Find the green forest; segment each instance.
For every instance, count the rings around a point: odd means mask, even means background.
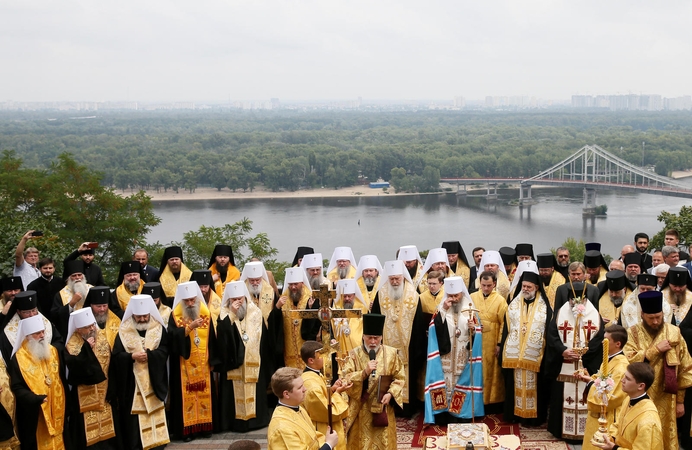
[[[596,144],[636,165],[650,165],[660,174],[692,167],[692,116],[690,112],[615,112],[559,110],[529,112],[432,111],[402,112],[296,111],[242,111],[222,110],[175,112],[97,112],[94,118],[75,118],[75,112],[0,112],[0,150],[10,150],[29,168],[46,168],[65,152],[70,153],[76,162],[101,174],[102,185],[124,191],[144,189],[193,191],[201,186],[247,191],[260,184],[274,191],[324,186],[335,189],[381,178],[390,182],[397,191],[426,192],[439,190],[439,177],[529,177],[560,161],[586,144]]]

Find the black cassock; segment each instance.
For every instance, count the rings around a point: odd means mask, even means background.
[[[11,388],[14,393],[16,409],[15,414],[18,437],[20,441],[22,450],[30,450],[37,449],[36,434],[41,406],[46,396],[34,394],[26,383],[17,362],[16,356],[13,356],[8,367],[8,371],[11,381]],[[69,400],[67,395],[68,391],[64,376],[64,365],[62,359],[60,362],[60,376],[65,392],[65,405],[63,437],[65,448],[72,448],[69,437],[68,426],[68,412],[70,407]],[[60,349],[58,349],[58,354],[60,358],[62,357]]]
[[[94,385],[106,380],[106,374],[104,374],[99,361],[88,343],[84,342],[79,354],[73,356],[65,348],[63,356],[67,370],[67,381],[72,389],[65,389],[66,395],[69,399],[70,411],[69,431],[74,449],[87,449],[83,415],[80,411],[78,392],[78,385]],[[109,365],[108,386],[106,397],[106,401],[111,404],[113,423],[116,437],[98,443],[102,444],[106,443],[112,448],[121,449],[120,440],[121,434],[118,424],[119,420],[115,392],[116,377],[114,377],[113,362],[112,357]]]
[[[127,352],[124,347],[119,335],[115,342],[111,358],[111,372],[114,376],[118,402],[119,423],[121,434],[121,445],[127,450],[140,450],[141,446],[138,416],[131,414],[135,385],[132,354]],[[149,374],[151,385],[157,398],[164,402],[168,394],[168,375],[167,371],[168,347],[168,335],[164,326],[159,346],[154,350],[147,350]],[[138,333],[144,338],[145,330]]]
[[[259,348],[261,360],[258,380],[256,384],[255,401],[256,417],[248,420],[236,419],[235,398],[233,387],[233,381],[227,379],[227,371],[240,367],[244,361],[246,349],[239,330],[235,323],[231,322],[229,315],[222,320],[218,320],[215,340],[216,356],[211,362],[214,366],[214,372],[219,375],[217,404],[218,418],[216,431],[224,431],[245,432],[266,427],[271,419],[267,395],[267,391],[271,377],[276,368],[275,361],[272,357],[277,342],[276,335],[277,326],[270,322],[273,332],[269,332],[262,319],[262,331]]]

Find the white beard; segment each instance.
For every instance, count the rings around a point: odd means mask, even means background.
[[[195,306],[190,307],[184,306],[183,311],[184,316],[188,319],[193,321],[197,319],[199,317],[200,309],[200,302],[199,300],[193,305]]]
[[[108,317],[108,311],[105,312],[98,315],[94,313],[94,318],[99,326],[104,326],[107,321]]]
[[[390,285],[389,289],[389,293],[391,297],[395,300],[400,300],[403,296],[403,283],[398,286],[394,286]]]
[[[135,322],[134,326],[137,331],[147,331],[149,326],[149,322],[139,323],[141,322]]]
[[[456,315],[460,312],[461,308],[461,301],[453,303],[452,303],[451,307],[454,315]]]
[[[245,301],[244,301],[242,305],[239,308],[236,314],[236,316],[239,318],[237,319],[241,321],[245,318],[247,310],[247,305]]]
[[[372,287],[374,286],[376,281],[376,277],[365,277],[363,278],[364,284],[368,287]]]
[[[259,285],[255,286],[251,284],[248,286],[248,290],[250,294],[256,297],[260,295],[261,291],[261,285]]]
[[[338,268],[337,271],[339,278],[340,279],[344,279],[348,276],[349,268],[350,267],[345,267],[343,268]]]
[[[310,285],[311,289],[314,290],[319,290],[320,288],[321,280],[321,276],[317,275],[319,276],[309,277]]]
[[[50,343],[45,340],[45,338],[37,340],[30,338],[27,341],[28,350],[31,354],[41,360],[49,360],[51,356],[50,347]]]
[[[83,279],[80,281],[76,282],[68,279],[68,283],[67,284],[70,289],[73,293],[77,293],[81,294],[82,298],[75,306],[75,309],[79,309],[83,304],[87,296],[89,289],[85,280]]]

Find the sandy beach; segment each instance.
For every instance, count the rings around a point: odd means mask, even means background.
[[[154,201],[210,200],[223,199],[257,199],[280,198],[310,198],[333,197],[350,197],[357,196],[366,197],[379,196],[412,195],[404,193],[395,194],[393,189],[389,188],[386,193],[382,188],[376,189],[365,186],[356,186],[337,189],[324,188],[318,189],[303,189],[293,192],[288,191],[273,192],[259,185],[255,190],[244,192],[240,191],[233,192],[226,188],[219,191],[214,188],[198,188],[193,193],[180,189],[177,193],[172,190],[156,192],[156,190],[146,190],[145,193]],[[131,195],[134,191],[127,190],[123,191],[117,190],[118,194],[126,196]]]

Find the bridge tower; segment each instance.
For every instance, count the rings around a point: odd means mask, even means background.
[[[585,187],[583,190],[583,202],[582,217],[594,217],[596,213],[596,201],[597,195],[595,189]]]

